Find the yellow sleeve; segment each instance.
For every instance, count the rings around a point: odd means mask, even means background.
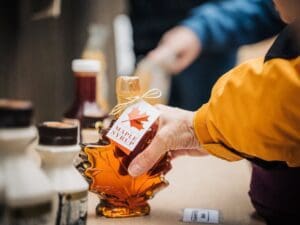
[[[273,59],[263,64],[263,59],[252,60],[233,69],[219,79],[213,88],[211,97],[208,103],[204,105],[195,113],[194,122],[194,130],[200,142],[207,151],[216,156],[231,161],[235,161],[241,159],[241,155],[249,157],[256,157],[268,161],[285,161],[288,165],[293,167],[300,166],[300,57],[292,60],[278,59]]]

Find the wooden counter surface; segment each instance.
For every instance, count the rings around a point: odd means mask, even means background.
[[[95,207],[98,202],[97,196],[90,194],[89,198],[89,212],[87,225],[167,225],[186,224],[180,221],[183,208],[195,208],[218,209],[221,215],[221,219],[220,224],[233,225],[265,225],[262,221],[255,220],[250,216],[254,211],[249,199],[248,194],[251,168],[249,164],[245,161],[230,163],[210,156],[199,158],[185,157],[176,159],[172,162],[173,168],[167,175],[167,179],[171,185],[160,192],[149,202],[151,206],[151,212],[149,216],[120,219],[109,219],[95,216]]]

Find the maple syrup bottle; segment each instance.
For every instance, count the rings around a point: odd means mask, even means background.
[[[86,224],[87,214],[87,203],[88,185],[86,182],[74,167],[73,162],[74,156],[80,151],[80,147],[77,143],[77,133],[78,127],[72,124],[57,122],[44,122],[38,126],[39,136],[39,143],[36,149],[41,156],[42,162],[42,168],[48,177],[53,187],[57,194],[54,207],[56,225],[82,225]]]
[[[14,225],[35,225],[39,224],[48,225],[53,225],[54,221],[52,217],[52,212],[54,192],[46,176],[41,170],[36,162],[34,162],[26,151],[27,147],[36,137],[36,131],[35,127],[31,125],[33,110],[32,104],[26,101],[8,100],[0,100],[0,147],[1,163],[4,168],[5,183],[5,187],[6,219],[5,224]]]
[[[122,158],[122,165],[124,165],[125,166],[120,166],[119,171],[120,174],[124,175],[128,175],[128,167],[131,161],[150,144],[156,133],[158,128],[158,121],[156,121],[149,129],[146,133],[132,152],[128,155],[122,150],[119,147],[116,151],[117,156]],[[129,97],[139,96],[141,95],[140,78],[135,76],[121,76],[117,79],[116,86],[116,92],[118,104],[121,104],[127,102]],[[152,171],[150,170],[150,175]],[[167,158],[167,155],[164,157]],[[120,116],[119,114],[117,117]],[[160,165],[160,163],[157,164]]]
[[[107,112],[98,105],[96,98],[96,80],[101,66],[98,60],[77,59],[72,61],[72,69],[74,73],[76,80],[76,92],[75,99],[72,106],[67,111],[64,115],[64,121],[82,125],[82,123],[85,117],[93,117],[95,120],[102,121],[107,117]],[[96,130],[93,132],[97,134]],[[86,140],[81,140],[84,142]]]
[[[138,177],[132,177],[127,173],[128,166],[132,159],[139,153],[144,150],[151,141],[155,134],[157,129],[157,123],[154,123],[133,151],[128,155],[115,144],[106,137],[107,130],[101,130],[100,139],[97,144],[83,145],[81,156],[82,162],[77,168],[89,182],[91,191],[97,194],[101,200],[96,209],[97,215],[113,218],[122,217],[142,216],[150,214],[150,207],[146,200],[153,198],[155,193],[169,184],[164,178],[164,174],[168,172],[171,168],[169,156],[167,154],[148,172]],[[128,97],[140,96],[139,77],[119,77],[116,84],[118,103],[123,103],[128,101]],[[117,115],[116,119],[121,115]]]

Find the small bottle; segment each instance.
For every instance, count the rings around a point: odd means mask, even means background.
[[[56,225],[82,225],[86,224],[87,214],[87,204],[88,184],[74,167],[73,162],[74,156],[80,151],[80,147],[77,143],[77,131],[78,127],[72,124],[57,122],[44,122],[38,126],[39,138],[38,145],[36,149],[40,155],[42,160],[42,168],[48,177],[57,194],[57,195],[54,207]]]
[[[129,164],[135,156],[144,150],[148,145],[156,134],[158,124],[156,121],[148,130],[136,147],[129,155],[119,148],[115,143],[110,141],[106,136],[108,130],[102,129],[98,143],[84,145],[80,154],[82,162],[76,167],[88,181],[90,185],[90,190],[98,195],[101,200],[96,209],[97,215],[114,218],[121,217],[142,216],[150,214],[150,206],[146,201],[154,197],[155,193],[168,185],[168,182],[164,179],[164,175],[171,169],[170,159],[168,154],[164,155],[147,173],[137,177],[133,177],[129,175],[127,170]],[[131,97],[140,96],[141,92],[138,77],[119,77],[116,84],[118,103],[123,103]]]
[[[105,49],[108,36],[108,29],[106,26],[99,24],[90,24],[88,30],[88,39],[82,55],[82,59],[91,59],[99,61],[100,65],[101,65],[99,73],[97,77],[97,90],[96,94],[97,98],[97,101],[103,110],[109,111],[109,105],[107,100],[108,98],[108,86],[107,67],[107,63],[105,53]]]
[[[82,125],[83,119],[86,117],[93,117],[99,121],[103,121],[107,116],[107,112],[100,107],[97,103],[96,98],[96,80],[100,69],[100,65],[99,61],[95,60],[88,60],[76,59],[78,60],[73,60],[72,65],[72,69],[74,73],[76,80],[76,94],[75,99],[72,106],[67,111],[64,115],[64,122],[71,122],[77,125]],[[96,128],[93,132],[97,133]],[[84,142],[86,140],[81,140]]]
[[[29,145],[36,137],[36,131],[35,127],[31,126],[31,121],[33,112],[33,108],[31,102],[11,100],[0,100],[0,152],[4,169],[5,181],[5,197],[7,224],[20,225],[36,225],[40,224],[49,225],[53,225],[54,221],[52,217],[52,212],[54,192],[46,176],[41,170],[36,162],[34,162],[26,151],[26,149]]]

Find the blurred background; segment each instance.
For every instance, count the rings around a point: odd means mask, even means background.
[[[71,63],[73,59],[82,57],[87,46],[91,35],[91,27],[99,27],[104,29],[103,45],[100,47],[106,59],[107,88],[108,92],[107,97],[110,107],[116,103],[114,83],[117,75],[125,75],[133,73],[135,60],[132,48],[132,32],[129,19],[127,15],[128,11],[127,1],[121,0],[12,0],[3,0],[0,5],[0,98],[16,98],[32,100],[35,106],[35,118],[37,122],[47,120],[61,119],[62,115],[71,104],[74,98],[75,84],[71,69]],[[238,63],[257,56],[263,56],[272,41],[268,40],[258,44],[242,47],[239,52]]]

